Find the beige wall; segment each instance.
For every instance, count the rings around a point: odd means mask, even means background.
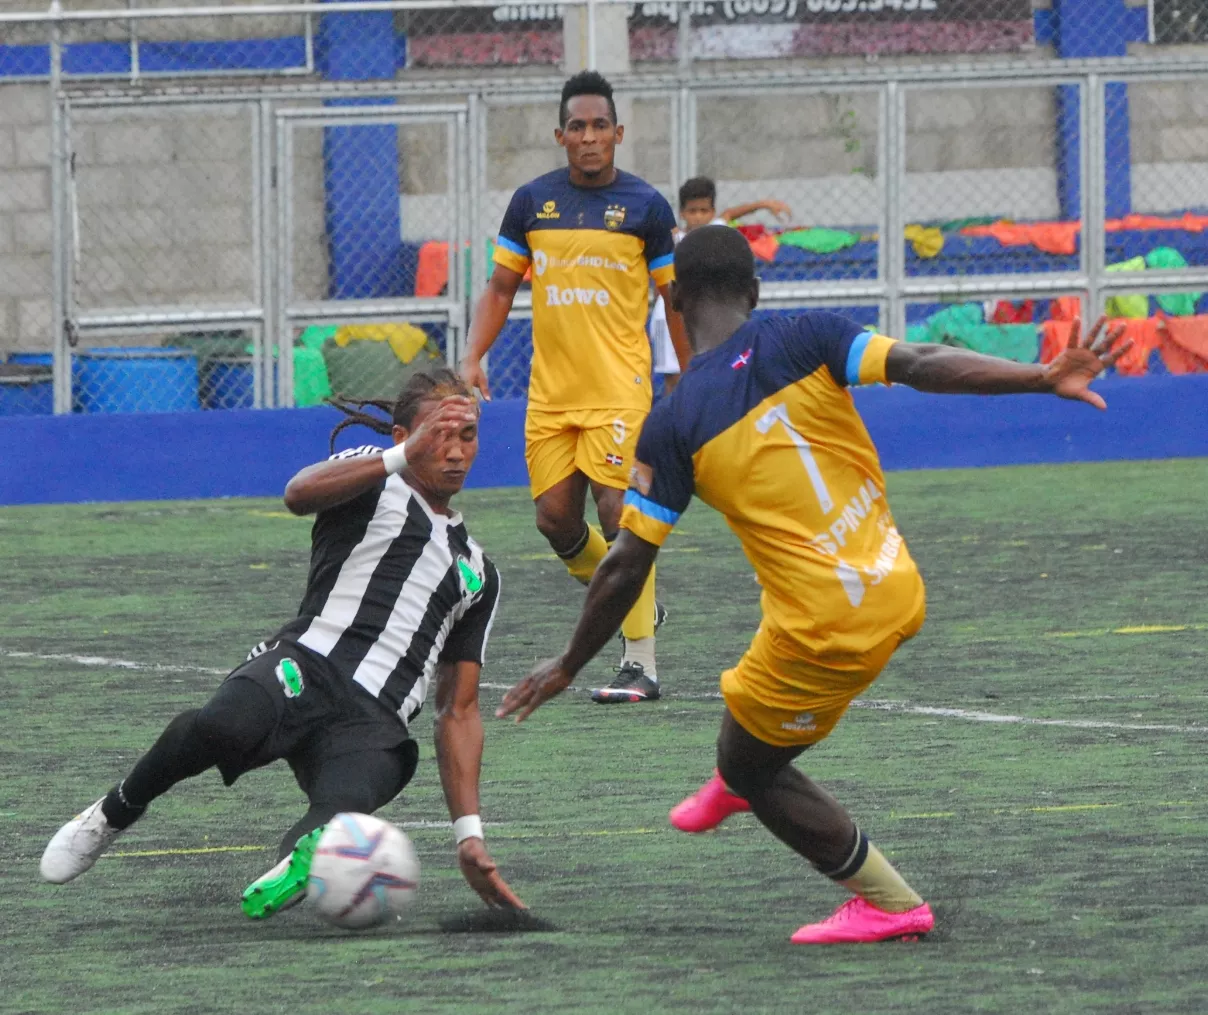
[[[50,195],[49,162],[49,88],[38,84],[0,84],[0,350],[48,348],[51,318]]]

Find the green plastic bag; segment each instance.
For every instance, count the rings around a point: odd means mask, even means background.
[[[859,242],[860,238],[857,234],[841,230],[821,228],[793,230],[779,234],[777,238],[781,244],[798,247],[816,253],[831,253],[853,246]]]
[[[1129,294],[1109,297],[1106,301],[1105,308],[1108,318],[1137,319],[1146,319],[1149,315],[1149,307],[1148,296],[1141,294]],[[1108,272],[1132,272],[1145,270],[1146,266],[1145,258],[1138,256],[1125,261],[1105,266]]]
[[[1157,303],[1163,311],[1172,316],[1193,316],[1203,293],[1165,293],[1156,296]],[[1166,246],[1160,246],[1149,252],[1144,259],[1148,268],[1169,270],[1187,268],[1187,262],[1177,249]]]
[[[930,342],[955,346],[1024,363],[1036,362],[1039,354],[1039,332],[1034,324],[999,325],[985,323],[983,307],[978,302],[950,306],[932,316],[925,325],[908,329],[908,340]]]
[[[321,404],[332,392],[325,360],[319,349],[299,346],[293,349],[294,387],[294,404],[298,407],[307,407]]]

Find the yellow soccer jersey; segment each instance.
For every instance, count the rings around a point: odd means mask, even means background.
[[[493,257],[497,263],[522,274],[532,267],[533,351],[529,398],[533,406],[548,410],[593,409],[649,409],[651,402],[651,354],[646,329],[650,280],[661,286],[672,280],[675,216],[659,191],[632,174],[620,171],[610,187],[582,189],[569,183],[569,169],[559,169],[517,189],[505,215]]]
[[[660,546],[695,494],[722,514],[739,538],[761,584],[765,624],[787,653],[839,667],[883,642],[919,614],[925,597],[921,578],[894,523],[876,450],[845,387],[885,381],[885,362],[893,340],[868,331],[836,314],[813,312],[748,322],[721,346],[695,358],[671,397],[656,404],[643,429],[621,525],[645,540]]]

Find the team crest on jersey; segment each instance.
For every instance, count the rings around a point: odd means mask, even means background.
[[[560,218],[560,214],[556,208],[556,203],[553,199],[543,202],[542,210],[536,213],[536,217],[541,220],[556,220]]]
[[[606,228],[610,230],[618,230],[623,224],[626,217],[626,207],[617,205],[611,205],[606,208],[603,218]]]
[[[295,698],[301,695],[304,689],[302,670],[294,659],[287,657],[280,660],[275,669],[275,675],[287,698]]]
[[[457,561],[458,570],[462,585],[466,592],[473,595],[481,591],[484,585],[484,576],[475,571],[471,563],[463,556],[458,556]]]
[[[653,483],[654,473],[652,467],[639,461],[633,465],[630,474],[630,485],[644,496],[649,495]]]

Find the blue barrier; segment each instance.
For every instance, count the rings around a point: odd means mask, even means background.
[[[185,350],[155,347],[118,347],[81,350],[76,353],[73,364],[74,410],[85,413],[177,412],[200,409],[197,355]]]
[[[297,410],[0,418],[0,504],[20,504],[279,495],[294,471],[326,455],[328,434],[341,415],[327,407]],[[1208,456],[1208,377],[1164,377],[1104,380],[1097,387],[1109,404],[1109,413],[1054,399],[1029,396],[1005,398],[924,395],[904,388],[855,391],[856,402],[889,470]],[[480,454],[469,485],[473,487],[526,486],[523,452],[524,401],[511,399],[484,405]],[[346,430],[341,447],[382,440],[368,431]]]

